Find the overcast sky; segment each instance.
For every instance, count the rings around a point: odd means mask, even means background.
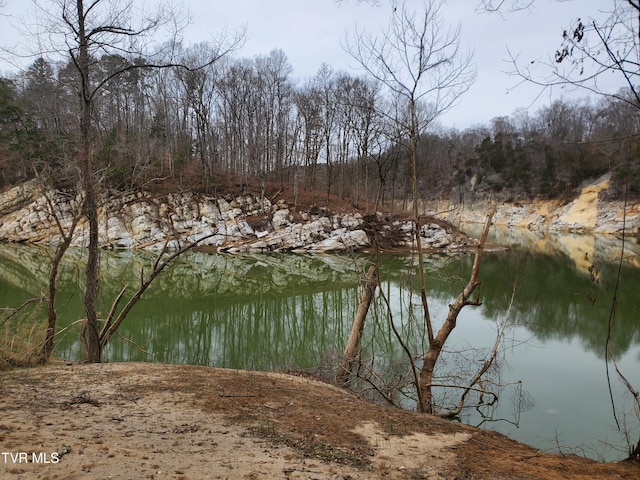
[[[510,115],[518,108],[529,108],[531,112],[555,99],[577,95],[560,89],[545,92],[540,96],[540,89],[529,85],[516,86],[520,80],[506,74],[511,68],[507,49],[522,59],[523,63],[548,58],[559,47],[562,30],[577,18],[602,17],[598,10],[613,0],[537,0],[531,10],[502,16],[477,12],[478,0],[450,0],[446,10],[446,21],[454,25],[460,23],[462,27],[462,45],[464,49],[473,51],[477,72],[476,82],[454,107],[439,120],[444,127],[466,128],[479,124],[487,124],[496,116]],[[292,66],[294,78],[303,81],[312,77],[324,62],[334,69],[359,74],[354,61],[346,54],[341,46],[349,32],[353,33],[355,28],[375,32],[387,24],[390,11],[388,0],[379,0],[380,6],[352,0],[338,4],[333,0],[186,0],[182,3],[190,11],[192,22],[186,33],[186,40],[192,42],[206,41],[226,28],[231,31],[246,28],[246,42],[236,56],[249,57],[268,54],[274,48],[283,49]],[[0,28],[0,41],[4,46],[14,43],[16,33],[10,28],[17,18],[17,12],[26,10],[29,0],[5,0],[6,5],[1,11],[9,17],[0,17],[6,28]],[[622,85],[621,81],[613,79],[610,89],[615,90]],[[408,0],[409,4],[420,5],[422,0]]]

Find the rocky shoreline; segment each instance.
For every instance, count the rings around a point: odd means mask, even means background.
[[[390,217],[380,213],[364,215],[356,211],[336,213],[324,208],[314,207],[304,210],[296,209],[281,199],[277,201],[253,194],[217,197],[189,192],[154,195],[145,191],[103,199],[99,211],[99,240],[102,248],[160,250],[166,247],[174,249],[192,242],[217,252],[240,253],[289,252],[304,253],[331,252],[367,250],[376,245],[387,251],[410,250],[414,247],[413,224],[409,215]],[[604,177],[593,183],[585,186],[573,201],[564,203],[556,200],[504,203],[499,204],[493,221],[496,226],[525,228],[534,231],[640,235],[640,203],[623,204],[605,199],[610,179]],[[61,242],[60,226],[66,233],[81,206],[79,199],[60,192],[45,191],[33,180],[0,193],[0,241],[55,246]],[[423,247],[428,250],[448,253],[468,250],[477,243],[455,227],[483,223],[491,206],[489,201],[470,203],[433,203],[423,206],[424,212],[440,212],[423,216],[420,229]],[[86,247],[88,240],[88,224],[82,217],[70,242],[73,247]]]
[[[103,199],[99,212],[99,240],[101,248],[160,250],[166,247],[175,249],[192,241],[220,252],[239,253],[286,252],[307,253],[361,250],[372,247],[375,241],[386,248],[409,249],[413,247],[413,222],[409,220],[391,219],[381,214],[364,216],[358,212],[336,213],[317,207],[302,211],[293,210],[283,199],[276,202],[253,194],[235,196],[215,197],[190,192],[155,195],[144,192]],[[55,246],[62,241],[59,224],[67,233],[80,207],[79,199],[67,196],[60,192],[44,191],[34,181],[13,188],[0,195],[0,241]],[[426,220],[420,229],[423,244],[427,248],[439,251],[459,251],[475,244],[473,240],[444,222]],[[71,245],[75,247],[87,246],[88,238],[88,224],[82,218],[75,230]]]

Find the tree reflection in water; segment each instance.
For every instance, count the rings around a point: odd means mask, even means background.
[[[359,300],[359,280],[372,258],[331,255],[221,255],[193,252],[186,255],[162,275],[132,312],[105,354],[106,361],[150,361],[271,370],[303,369],[321,370],[343,350]],[[597,283],[566,249],[537,251],[516,246],[505,253],[486,254],[481,271],[483,306],[462,311],[446,360],[437,372],[442,383],[465,380],[486,355],[470,356],[465,353],[478,348],[481,354],[492,348],[500,320],[508,318],[510,329],[506,350],[500,358],[501,368],[490,372],[489,382],[512,386],[499,392],[500,403],[462,414],[463,421],[496,428],[520,440],[548,449],[559,425],[568,425],[566,443],[579,444],[585,438],[599,438],[612,424],[604,383],[604,350],[615,267],[603,253],[589,258],[599,274]],[[361,371],[379,371],[376,388],[404,406],[411,406],[410,389],[395,388],[407,383],[407,359],[389,327],[387,307],[378,296],[369,314],[362,344]],[[394,324],[418,359],[426,342],[421,320],[412,313],[418,303],[416,279],[407,276],[411,257],[394,255],[380,257],[380,291],[388,298]],[[45,290],[50,251],[22,245],[0,245],[0,306],[16,306]],[[612,339],[614,352],[635,385],[640,385],[637,362],[640,357],[640,328],[638,324],[640,271],[632,262],[624,263],[618,301],[616,326]],[[427,257],[427,283],[434,319],[444,318],[448,305],[471,268],[472,257]],[[150,265],[155,257],[146,253],[103,251],[101,303],[104,314],[123,283],[137,284],[141,267]],[[83,252],[73,251],[63,266],[58,305],[63,327],[83,317],[78,280],[83,270]],[[73,361],[84,358],[73,327],[57,339],[56,355]],[[499,417],[505,418],[521,428],[493,421]],[[514,285],[518,286],[510,313],[508,310]],[[445,405],[452,401],[445,390],[440,401]],[[571,406],[579,397],[580,410]],[[373,395],[373,386],[361,385]],[[531,406],[525,415],[519,406]],[[535,404],[525,395],[529,390]]]

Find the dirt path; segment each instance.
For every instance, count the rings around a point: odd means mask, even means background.
[[[131,363],[115,364],[53,366],[0,373],[0,478],[5,479],[282,479],[579,479],[640,479],[640,467],[630,464],[600,464],[575,457],[548,456],[500,435],[414,413],[372,405],[343,390],[307,378],[285,375],[198,367]]]

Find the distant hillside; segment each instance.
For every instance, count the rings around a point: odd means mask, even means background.
[[[294,205],[306,195],[310,204],[329,207],[330,201],[355,206],[370,212],[411,201],[411,168],[401,108],[389,111],[394,102],[370,79],[325,68],[306,83],[294,82],[284,53],[276,51],[256,59],[236,59],[191,73],[172,69],[157,71],[139,70],[106,83],[93,100],[91,142],[95,175],[101,189],[125,192],[142,190],[161,193],[191,190],[213,195],[251,191],[261,194],[288,192]],[[610,174],[609,199],[640,198],[640,124],[636,121],[638,109],[624,90],[612,98],[601,97],[598,101],[557,101],[534,112],[519,110],[511,116],[491,119],[485,124],[462,131],[429,125],[420,134],[417,147],[418,194],[422,200],[468,201],[472,199],[519,201],[539,199],[572,200],[585,182]],[[72,193],[80,182],[76,155],[79,150],[77,86],[72,63],[55,63],[39,58],[23,72],[11,78],[0,78],[0,190],[38,176],[52,185]],[[119,70],[136,61],[109,54],[95,60],[95,71],[108,76],[113,69]]]

